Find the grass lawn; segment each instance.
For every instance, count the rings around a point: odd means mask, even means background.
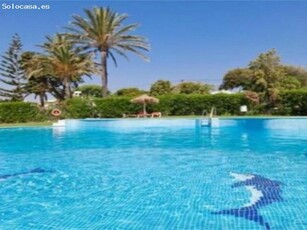
[[[0,123],[0,128],[15,127],[23,127],[40,126],[51,126],[53,122],[49,121],[45,121],[47,122],[37,122],[21,123]]]

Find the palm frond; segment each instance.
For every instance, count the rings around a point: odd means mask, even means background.
[[[117,62],[114,53],[115,53],[129,60],[125,52],[130,52],[135,54],[143,59],[148,60],[148,59],[144,53],[150,50],[149,44],[146,38],[140,36],[129,34],[132,32],[139,26],[136,24],[122,25],[129,16],[126,14],[121,14],[114,12],[109,8],[97,7],[91,9],[85,9],[85,18],[78,15],[74,15],[70,26],[66,28],[70,38],[74,40],[74,43],[78,45],[83,52],[90,52],[94,53],[103,51],[107,52],[107,57],[110,57],[117,67]]]

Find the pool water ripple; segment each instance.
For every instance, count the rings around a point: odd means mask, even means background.
[[[231,176],[231,172],[247,175],[251,174],[282,182],[281,191],[282,201],[259,207],[259,212],[272,229],[307,229],[306,221],[307,209],[307,170],[306,163],[307,129],[300,128],[299,132],[292,128],[300,126],[292,120],[229,120],[221,121],[220,128],[196,128],[192,120],[175,121],[161,120],[147,121],[146,125],[140,121],[120,121],[80,122],[63,130],[55,130],[51,128],[34,128],[0,129],[0,176],[22,172],[29,172],[36,168],[44,169],[47,173],[29,173],[0,180],[0,229],[153,229],[265,229],[254,221],[229,215],[216,215],[211,213],[234,208],[239,208],[250,202],[251,193],[245,187],[231,188],[237,181]],[[302,123],[307,121],[295,120]]]

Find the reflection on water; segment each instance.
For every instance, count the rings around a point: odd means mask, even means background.
[[[64,135],[66,130],[66,127],[53,127],[52,132],[53,130],[53,136],[56,137],[60,137]]]

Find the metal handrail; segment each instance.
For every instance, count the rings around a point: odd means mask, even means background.
[[[206,117],[208,120],[208,124],[206,126],[210,126],[212,121],[211,121],[214,116],[216,116],[216,107],[212,106],[214,107],[211,107],[210,113],[208,114],[209,113],[205,110],[202,111],[202,115],[200,120],[201,124],[201,126],[205,126],[203,123],[204,118]]]
[[[216,108],[214,106],[211,108],[210,117],[210,118],[214,118],[212,117],[216,116]]]

